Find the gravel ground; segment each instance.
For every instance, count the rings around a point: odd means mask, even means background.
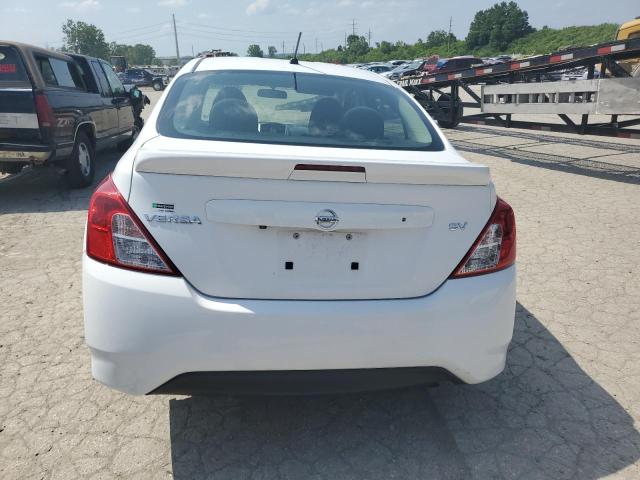
[[[81,301],[80,255],[87,203],[92,189],[67,191],[55,170],[30,171],[0,180],[0,479],[148,478],[293,479],[385,479],[394,478],[493,479],[557,479],[640,478],[640,435],[635,425],[640,416],[640,225],[637,221],[640,196],[640,142],[464,126],[447,134],[469,159],[490,165],[498,193],[513,205],[518,219],[519,279],[515,334],[505,371],[495,379],[477,386],[451,385],[345,396],[265,398],[130,397],[103,387],[91,379],[88,349],[84,346]],[[119,155],[113,151],[101,153],[99,179],[113,167]]]

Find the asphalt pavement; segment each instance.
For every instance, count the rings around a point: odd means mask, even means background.
[[[91,379],[89,353],[84,343],[81,292],[81,250],[88,200],[93,188],[67,191],[59,172],[51,169],[30,171],[0,180],[0,479],[161,479],[454,479],[640,479],[640,317],[640,185],[640,141],[465,126],[445,133],[468,159],[490,165],[497,192],[515,208],[518,225],[518,288],[515,332],[504,373],[481,385],[445,385],[361,394],[311,397],[133,397],[110,390]],[[118,151],[101,152],[96,182],[116,165]],[[155,100],[158,93],[145,92]]]

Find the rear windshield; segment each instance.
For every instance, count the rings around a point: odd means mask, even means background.
[[[378,82],[327,75],[268,71],[208,71],[183,75],[176,80],[162,108],[158,122],[158,129],[161,134],[169,137],[333,147],[414,150],[443,150],[443,144],[421,110],[402,92],[392,86]]]
[[[0,82],[29,82],[29,80],[21,58],[17,50],[13,47],[0,45]]]

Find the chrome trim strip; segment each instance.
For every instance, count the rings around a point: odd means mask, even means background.
[[[97,136],[95,123],[91,121],[84,121],[77,124],[76,127],[74,134],[73,145],[75,145],[75,143],[79,127],[84,124],[91,124],[93,128],[94,137],[97,141]]]

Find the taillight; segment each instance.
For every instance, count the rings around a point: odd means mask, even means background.
[[[513,265],[516,257],[516,230],[515,217],[511,206],[503,200],[498,198],[493,212],[485,227],[467,254],[454,271],[450,278],[458,278],[495,272]]]
[[[177,270],[154,240],[118,191],[109,175],[98,187],[91,198],[89,207],[86,240],[86,249],[88,256],[102,262],[123,268],[169,275],[180,275]]]
[[[35,102],[36,110],[39,126],[43,128],[48,128],[54,126],[54,118],[53,111],[47,99],[46,95],[40,93],[35,95]]]

